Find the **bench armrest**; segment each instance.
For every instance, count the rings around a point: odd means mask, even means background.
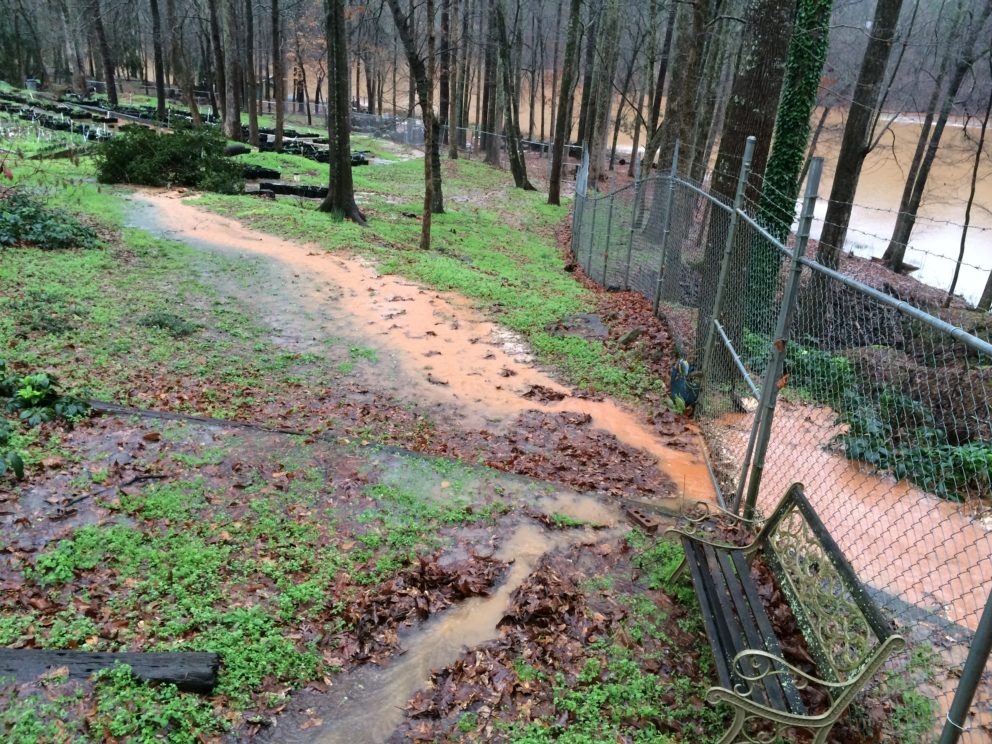
[[[797,689],[802,689],[811,684],[833,689],[845,688],[857,682],[862,675],[860,674],[842,682],[834,682],[821,679],[802,670],[779,657],[763,650],[751,649],[737,653],[732,662],[733,673],[743,681],[734,688],[740,694],[749,694],[752,683],[758,682],[772,675],[789,675]]]
[[[663,533],[666,537],[670,535],[675,535],[692,540],[693,542],[700,543],[724,550],[739,550],[744,551],[748,546],[739,546],[731,543],[712,540],[702,536],[705,534],[709,535],[700,530],[696,531],[685,530],[675,527],[671,528],[667,528]]]
[[[707,501],[697,501],[691,505],[681,519],[682,524],[665,530],[665,535],[674,534],[690,539],[697,542],[728,550],[742,550],[749,551],[753,544],[746,546],[740,546],[723,541],[717,541],[712,539],[711,533],[703,529],[704,524],[713,519],[724,520],[734,524],[752,527],[756,533],[761,525],[760,521],[745,518]]]

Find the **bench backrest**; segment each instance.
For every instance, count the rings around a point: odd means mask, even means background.
[[[762,528],[755,542],[776,577],[817,665],[820,677],[833,682],[845,682],[857,674],[873,657],[881,643],[894,632],[869,596],[841,551],[805,497],[803,485],[792,484],[784,498]]]

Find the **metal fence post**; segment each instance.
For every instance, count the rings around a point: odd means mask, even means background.
[[[604,248],[603,277],[601,283],[608,290],[608,265],[610,249],[610,244],[614,207],[616,196],[615,192],[609,196],[609,206],[605,245]]]
[[[747,479],[747,492],[744,510],[745,519],[753,518],[772,426],[778,393],[778,382],[785,359],[795,304],[798,293],[802,268],[800,258],[804,257],[809,238],[823,162],[822,158],[814,158],[811,162],[795,243],[791,259],[791,271],[784,293],[770,359],[765,373],[761,395],[759,416],[755,424],[757,431],[754,441],[753,461],[750,474]],[[742,473],[741,483],[745,480]]]
[[[597,198],[590,201],[593,210],[590,231],[590,237],[588,257],[585,269],[586,274],[591,278],[591,267],[595,241],[595,234],[596,218],[599,206]]]
[[[734,203],[725,243],[724,251],[713,304],[704,350],[702,368],[705,380],[709,374],[711,357],[716,335],[715,327],[718,320],[735,240],[739,214],[742,206],[747,180],[750,170],[756,140],[753,136],[749,136],[746,141],[744,155],[740,169],[736,189]]]
[[[972,703],[992,648],[992,594],[990,594],[971,645],[951,706],[944,723],[939,744],[956,744],[964,730],[964,720]]]
[[[662,237],[659,254],[658,275],[652,306],[654,315],[658,315],[662,285],[662,278],[665,268],[666,251],[671,229],[671,212],[673,207],[679,157],[680,142],[676,141],[674,146],[673,157],[669,173],[668,190],[663,214]]]
[[[640,179],[640,163],[635,153],[634,166],[634,196],[627,250],[624,283],[624,290],[629,292],[630,286],[630,274],[633,244],[637,219],[639,199],[642,185]]]

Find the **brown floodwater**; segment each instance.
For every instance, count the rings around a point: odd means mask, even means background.
[[[871,586],[971,630],[975,630],[988,595],[992,570],[992,518],[976,514],[973,506],[957,504],[929,495],[905,480],[897,481],[828,449],[829,442],[842,431],[830,409],[781,401],[777,407],[758,504],[767,515],[792,482],[803,482],[808,497],[862,580]],[[720,441],[742,462],[753,416],[729,413],[715,423]]]
[[[148,210],[131,215],[131,224],[209,249],[263,257],[289,269],[288,286],[269,288],[273,298],[259,298],[259,304],[288,302],[309,314],[319,310],[330,323],[323,331],[329,333],[343,324],[376,349],[401,379],[389,382],[406,398],[430,402],[455,413],[460,426],[476,428],[508,428],[519,413],[535,409],[549,412],[572,411],[590,415],[592,426],[612,434],[623,443],[651,454],[677,487],[679,498],[713,501],[715,494],[703,453],[704,444],[698,430],[692,432],[694,446],[684,451],[663,446],[639,413],[611,400],[578,399],[537,365],[520,337],[481,316],[469,300],[451,292],[437,292],[394,275],[380,274],[373,265],[361,259],[287,241],[246,228],[238,222],[197,208],[177,193],[141,191],[131,199]],[[561,401],[544,402],[523,397],[536,385],[564,394]]]

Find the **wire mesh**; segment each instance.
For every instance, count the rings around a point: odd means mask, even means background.
[[[875,600],[911,641],[911,651],[891,667],[918,686],[917,693],[936,703],[934,725],[942,724],[989,592],[992,562],[992,355],[988,344],[992,323],[958,299],[941,310],[941,291],[922,292],[916,309],[894,288],[881,286],[888,295],[856,279],[836,276],[810,258],[804,258],[783,369],[774,371],[778,392],[757,499],[758,511],[768,515],[791,482],[802,481],[815,508]],[[789,244],[773,241],[740,213],[687,178],[653,177],[610,195],[577,195],[574,249],[589,277],[609,288],[633,290],[652,300],[669,325],[680,356],[701,366],[707,341],[713,344],[697,414],[726,497],[744,493],[755,447],[760,388],[768,367],[791,262]],[[988,741],[992,725],[992,679],[987,668],[961,741]],[[712,322],[723,267],[722,301]]]

